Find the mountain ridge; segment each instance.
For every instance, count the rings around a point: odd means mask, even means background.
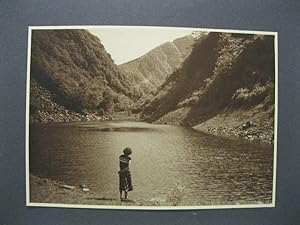
[[[34,30],[32,34],[30,97],[30,122],[70,121],[109,118],[116,112],[138,113],[141,119],[149,122],[187,126],[202,131],[222,135],[238,136],[246,139],[273,142],[274,138],[275,84],[274,36],[269,35],[222,33],[215,32],[203,33],[182,37],[160,45],[139,58],[118,66],[114,64],[112,58],[106,51],[99,38],[84,30]]]
[[[128,75],[132,77],[132,80],[137,87],[141,87],[143,91],[142,96],[152,94],[156,91],[157,87],[159,87],[166,77],[172,73],[176,67],[180,66],[180,65],[189,54],[192,48],[194,42],[194,38],[190,35],[173,40],[172,42],[167,42],[162,44],[147,52],[147,53],[140,57],[120,65],[118,67]]]
[[[41,87],[45,90],[50,91],[47,95],[54,105],[60,105],[69,110],[80,114],[103,113],[114,111],[114,106],[117,105],[124,110],[126,106],[131,104],[138,90],[133,89],[130,82],[113,62],[110,55],[106,51],[99,38],[91,34],[85,30],[32,30],[31,58],[30,70],[31,74],[31,93],[30,103],[32,107],[38,109],[31,114],[34,118],[35,112],[48,110],[44,106],[34,94],[37,87]],[[37,81],[38,85],[32,83]],[[42,104],[36,104],[37,101]],[[37,113],[36,117],[39,118]]]
[[[238,34],[231,34],[211,32],[203,38],[198,40],[189,56],[182,65],[182,67],[175,71],[160,87],[158,92],[150,102],[146,104],[142,111],[142,118],[150,122],[175,124],[187,126],[191,126],[202,131],[208,131],[218,133],[220,129],[226,133],[251,139],[265,139],[267,142],[272,141],[273,136],[274,118],[274,87],[275,83],[274,46],[274,38],[270,36]],[[252,128],[243,130],[243,124],[253,124]],[[252,134],[261,129],[256,135]],[[213,122],[214,118],[219,123]],[[226,120],[231,121],[231,124],[226,122]],[[231,115],[236,115],[233,119]]]

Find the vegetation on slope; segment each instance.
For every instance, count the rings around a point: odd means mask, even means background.
[[[258,128],[267,123],[267,126],[264,132],[269,134],[267,138],[272,137],[274,112],[274,40],[272,36],[219,33],[212,32],[197,41],[190,55],[180,68],[176,71],[164,82],[159,91],[150,103],[147,104],[142,113],[142,117],[151,122],[155,121],[165,123],[174,123],[182,125],[201,127],[202,124],[217,116],[223,115],[224,120],[237,113],[244,116],[235,119],[243,125],[245,118],[251,118],[246,116],[252,114]],[[210,124],[213,126],[221,126],[217,124]]]
[[[124,110],[131,104],[132,100],[138,96],[138,90],[134,88],[124,74],[120,72],[116,65],[113,62],[110,56],[105,50],[99,39],[88,32],[84,30],[34,30],[32,33],[31,56],[31,106],[37,110],[32,110],[34,118],[36,112],[46,110],[38,103],[38,96],[35,95],[36,85],[32,82],[37,82],[41,87],[49,92],[49,96],[53,102],[71,111],[83,114],[95,113],[100,112],[104,113],[116,110]]]
[[[166,43],[152,50],[140,58],[117,67],[98,38],[84,30],[33,30],[32,35],[31,64],[31,94],[30,99],[31,121],[69,121],[87,119],[86,115],[110,115],[116,111],[125,111],[138,101],[139,107],[136,111],[142,110],[141,117],[149,122],[170,123],[195,127],[197,129],[220,134],[232,134],[252,139],[261,138],[269,141],[273,138],[274,110],[274,92],[275,86],[274,67],[274,40],[273,36],[221,33],[214,32],[197,34],[177,39],[172,42]],[[144,96],[151,98],[144,102]]]
[[[171,75],[177,67],[179,67],[186,58],[190,53],[192,49],[192,46],[195,40],[193,36],[191,35],[176,39],[172,42],[168,42],[161,45],[153,49],[144,55],[132,61],[123,64],[118,67],[128,76],[132,83],[132,85],[138,87],[140,91],[141,97],[149,96],[149,94],[153,94],[159,86],[163,83],[167,76]]]

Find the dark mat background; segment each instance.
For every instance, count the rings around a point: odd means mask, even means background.
[[[231,224],[240,225],[293,225],[300,224],[300,151],[300,112],[300,49],[299,45],[300,35],[300,2],[296,0],[277,1],[265,0],[226,1],[198,0],[168,0],[164,1],[154,0],[70,0],[66,1],[54,0],[50,1],[28,0],[0,0],[0,69],[0,192],[0,225],[33,225],[37,224],[50,225],[88,225],[95,224],[118,225],[122,224],[139,225],[187,225],[191,224],[218,225],[227,225]],[[25,93],[27,54],[27,25],[94,25],[150,25],[237,29],[279,31],[279,109],[277,195],[276,208],[262,209],[235,209],[213,210],[179,211],[166,211],[160,212],[150,211],[46,208],[25,207]]]

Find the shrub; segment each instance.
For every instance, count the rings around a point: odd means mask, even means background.
[[[267,82],[266,85],[261,85],[260,83],[256,83],[252,89],[246,88],[241,88],[237,90],[236,90],[232,97],[233,102],[236,104],[242,103],[253,104],[258,103],[264,100],[266,96],[271,95],[274,88],[274,84],[270,82]]]

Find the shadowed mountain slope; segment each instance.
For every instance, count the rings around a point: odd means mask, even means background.
[[[142,116],[146,121],[165,123],[172,123],[190,126],[194,126],[198,129],[207,131],[209,129],[233,129],[251,120],[251,124],[262,130],[267,140],[271,139],[273,135],[274,111],[274,87],[275,83],[274,68],[274,37],[270,36],[218,33],[211,33],[198,40],[194,47],[190,56],[186,59],[181,68],[178,68],[162,85],[152,101],[145,106],[142,112]],[[230,124],[225,122],[230,120]],[[214,122],[217,117],[219,119]]]

